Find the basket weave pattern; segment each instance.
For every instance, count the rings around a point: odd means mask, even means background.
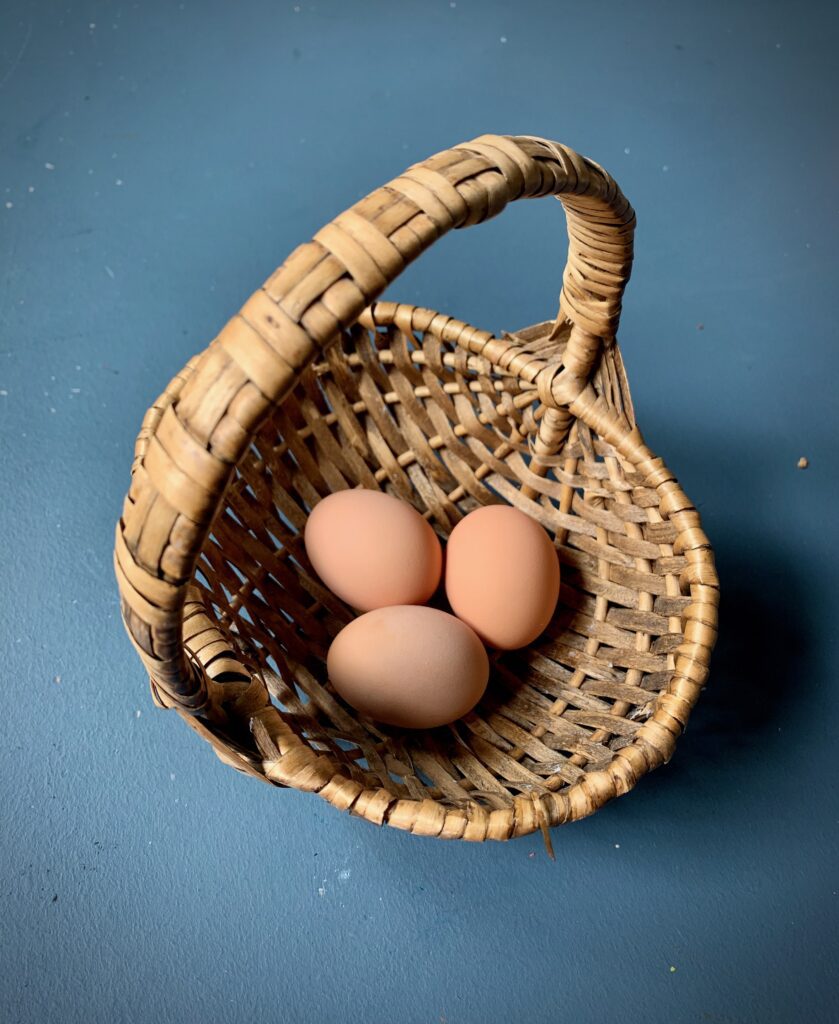
[[[646,446],[637,427],[615,333],[631,264],[634,213],[605,171],[560,145],[539,139],[486,136],[432,157],[359,202],[296,251],[170,386],[145,417],[116,543],[115,561],[126,627],[149,672],[156,701],[177,710],[228,764],[268,782],[316,792],[341,809],[420,834],[474,840],[503,839],[584,817],[669,758],[705,680],[716,633],[718,587],[712,553],[696,512],[665,465]],[[557,612],[546,633],[526,650],[491,654],[491,684],[477,709],[452,726],[424,732],[393,730],[360,718],[332,692],[325,674],[326,648],[353,612],[321,585],[306,558],[301,536],[309,510],[331,491],[358,486],[385,490],[414,504],[444,539],[465,513],[483,504],[507,501],[538,520],[556,540],[564,573]],[[569,219],[569,255],[557,319],[501,338],[434,311],[374,300],[403,267],[447,230],[483,221],[517,197],[558,195]]]

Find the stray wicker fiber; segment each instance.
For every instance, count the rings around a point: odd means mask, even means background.
[[[706,678],[717,625],[718,582],[711,549],[696,511],[665,464],[645,444],[636,424],[615,333],[632,259],[634,212],[608,173],[562,145],[531,137],[484,136],[427,159],[363,199],[298,248],[166,390],[144,419],[114,554],[125,625],[148,671],[157,704],[176,708],[227,764],[271,783],[311,791],[357,816],[423,835],[472,840],[504,840],[588,815],[669,758]],[[362,719],[331,690],[325,672],[326,648],[353,612],[319,583],[306,558],[301,536],[309,510],[329,492],[356,486],[385,490],[415,505],[444,539],[465,513],[485,503],[508,502],[535,518],[555,537],[563,572],[559,606],[547,632],[527,650],[491,655],[492,679],[480,706],[452,726],[425,732],[398,731]],[[570,244],[557,319],[501,338],[427,309],[374,301],[403,268],[448,230],[485,221],[515,199],[556,195],[566,211]]]

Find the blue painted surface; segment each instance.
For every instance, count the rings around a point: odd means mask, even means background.
[[[833,747],[837,730],[837,504],[836,169],[837,19],[826,3],[403,3],[6,3],[0,9],[0,414],[3,693],[0,756],[0,1020],[4,1022],[256,1021],[440,1024],[829,1020],[837,997],[838,808]],[[620,333],[640,422],[700,507],[718,554],[724,594],[723,629],[709,687],[671,764],[589,820],[556,832],[557,864],[547,861],[538,838],[481,847],[417,839],[347,818],[312,796],[271,790],[228,770],[172,715],[152,709],[143,673],[120,628],[110,562],[113,525],[127,484],[133,441],[145,407],[297,242],[410,162],[484,131],[538,134],[563,140],[611,169],[638,211],[637,259]],[[445,238],[391,292],[498,330],[553,316],[563,261],[562,210],[547,200],[518,206],[484,227]]]

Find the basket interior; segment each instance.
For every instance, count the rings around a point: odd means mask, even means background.
[[[672,552],[675,530],[660,507],[656,491],[642,487],[631,466],[579,421],[542,476],[534,472],[530,444],[543,412],[533,387],[432,333],[406,333],[390,323],[369,330],[356,325],[314,363],[260,431],[240,463],[194,576],[208,613],[249,674],[263,682],[286,725],[341,772],[367,787],[387,789],[395,798],[433,798],[446,806],[508,807],[517,795],[560,791],[607,765],[616,750],[630,743],[672,675],[674,650],[683,639],[681,614],[690,599],[678,580],[685,560]],[[428,731],[401,731],[363,720],[334,694],[326,678],[325,657],[330,641],[354,613],[319,583],[306,558],[301,536],[309,510],[329,492],[355,486],[382,489],[411,502],[429,520],[443,542],[461,516],[483,503],[508,502],[540,520],[558,544],[563,587],[555,616],[546,632],[528,649],[491,654],[491,679],[484,699],[472,713],[451,726]],[[606,349],[593,382],[597,391],[632,425],[631,405],[616,344]],[[540,325],[514,336],[535,352],[545,351],[549,325]]]

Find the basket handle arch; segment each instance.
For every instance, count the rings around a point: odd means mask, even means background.
[[[603,342],[617,334],[623,291],[631,271],[635,214],[613,179],[597,164],[561,144],[536,137],[484,135],[421,161],[347,209],[291,254],[193,362],[190,378],[173,384],[147,414],[137,445],[130,487],[116,531],[115,564],[124,624],[162,703],[192,714],[213,714],[211,687],[203,670],[187,656],[184,638],[185,605],[197,560],[236,465],[265,417],[290,392],[306,365],[358,317],[409,264],[444,233],[493,218],[512,200],[555,195],[566,212],[569,244],[556,325],[570,321],[571,329],[563,356],[557,402],[564,405],[585,387]],[[524,370],[529,357],[483,331],[458,339],[458,343],[490,358],[499,355],[511,371]]]

